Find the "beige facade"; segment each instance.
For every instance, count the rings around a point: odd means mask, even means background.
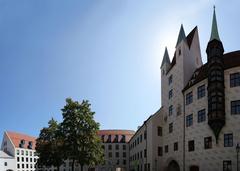
[[[222,43],[218,35],[215,12],[214,13],[211,37],[207,52],[209,62],[203,65],[201,58],[198,31],[196,26],[186,37],[182,26],[181,26],[174,56],[171,63],[166,48],[161,67],[161,100],[162,104],[160,110],[146,120],[130,141],[130,171],[179,171],[177,170],[186,171],[230,171],[237,170],[237,156],[236,147],[240,140],[240,51],[221,54],[222,47]],[[210,88],[216,85],[216,88],[210,90],[216,92],[216,97],[213,97],[208,91],[209,85],[209,81],[213,82]],[[146,132],[147,134],[146,139],[144,139],[138,144],[138,138]],[[145,150],[147,151],[147,157],[137,155]],[[161,135],[156,131],[159,127],[161,131]],[[219,106],[222,99],[225,105]],[[220,91],[223,86],[224,96]],[[208,68],[213,67],[213,72]],[[223,108],[223,113],[218,112]],[[221,71],[224,72],[221,78]],[[211,110],[207,107],[211,105]]]

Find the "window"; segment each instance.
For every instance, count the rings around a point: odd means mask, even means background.
[[[231,114],[240,114],[240,100],[236,100],[238,101],[231,101]]]
[[[116,151],[117,150],[119,150],[119,145],[117,143],[115,146]]]
[[[186,98],[186,105],[188,105],[192,103],[193,101],[193,96],[192,92],[188,92],[190,93],[187,93]]]
[[[137,139],[137,144],[139,144],[139,136]]]
[[[24,151],[22,149],[21,151],[21,155],[24,155]]]
[[[111,158],[112,156],[112,152],[109,152],[108,157]]]
[[[193,114],[189,114],[191,115],[186,116],[186,127],[192,126],[193,124]]]
[[[123,152],[123,157],[126,157],[126,152]]]
[[[201,109],[203,110],[198,111],[198,123],[202,122],[206,120],[206,113],[205,109]]]
[[[4,162],[4,166],[7,166],[7,162]]]
[[[177,116],[180,115],[181,115],[181,105],[179,103],[177,106]]]
[[[140,153],[140,158],[142,158],[142,150]]]
[[[169,133],[172,133],[173,131],[173,123],[170,123],[169,126]]]
[[[165,153],[168,153],[168,145],[165,145]]]
[[[178,53],[179,57],[181,54],[181,49],[179,48]]]
[[[188,141],[188,150],[189,152],[194,151],[194,140],[190,140],[192,141]]]
[[[224,147],[232,147],[233,145],[233,134],[231,133],[229,134],[224,134]]]
[[[111,141],[111,135],[108,135],[107,143],[110,143]]]
[[[123,150],[126,150],[126,145],[123,145]]]
[[[108,145],[108,150],[112,150],[112,145]]]
[[[18,149],[17,151],[17,155],[21,154],[20,153]]]
[[[205,137],[204,140],[204,148],[207,149],[211,149],[212,147],[212,137]]]
[[[21,161],[20,160],[18,156],[17,158],[17,162]]]
[[[172,74],[168,79],[169,85],[172,83]]]
[[[230,87],[233,87],[240,86],[240,73],[239,72],[237,73],[230,74]]]
[[[148,138],[147,137],[147,131],[145,129],[144,134],[144,139]]]
[[[223,161],[223,171],[232,171],[232,165],[230,160],[225,160],[227,161]]]
[[[173,106],[171,104],[169,107],[169,115],[170,117],[173,113]]]
[[[104,142],[104,135],[102,135],[101,138],[102,142]]]
[[[173,92],[172,88],[169,92],[169,98],[170,100],[173,96]]]
[[[175,142],[174,145],[174,151],[178,151],[178,142]]]
[[[146,159],[147,155],[147,151],[148,150],[144,149],[144,156]]]
[[[201,85],[203,86],[199,86],[198,89],[198,99],[199,99],[205,96],[205,85]]]
[[[123,162],[123,165],[126,165],[126,160],[124,158]]]
[[[117,159],[119,156],[119,152],[116,152],[115,155]]]
[[[22,162],[24,162],[24,157],[22,157]]]
[[[163,155],[163,151],[162,147],[158,146],[158,156],[162,156]]]
[[[162,136],[162,127],[157,127],[157,130],[158,136]]]

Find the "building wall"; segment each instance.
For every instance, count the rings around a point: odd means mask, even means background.
[[[210,170],[215,171],[223,170],[223,160],[230,160],[232,163],[232,170],[236,170],[236,144],[240,142],[240,138],[239,115],[231,115],[231,100],[240,100],[240,87],[230,87],[230,73],[240,72],[240,67],[236,67],[224,71],[225,83],[225,103],[226,123],[220,133],[218,143],[216,143],[215,137],[212,131],[208,125],[207,114],[208,109],[207,98],[207,79],[203,80],[192,87],[185,91],[185,95],[192,90],[193,94],[193,103],[186,106],[186,116],[189,114],[193,114],[193,125],[189,127],[186,127],[186,142],[185,146],[186,160],[186,170],[189,170],[190,166],[195,165],[199,166],[200,171]],[[233,133],[233,147],[224,147],[224,134],[228,133]],[[205,95],[202,99],[197,99],[197,88],[202,85],[205,85],[206,91]],[[206,119],[204,122],[198,123],[198,110],[206,109]],[[212,148],[208,149],[204,148],[204,137],[212,137]],[[195,150],[191,152],[188,151],[188,140],[194,140],[195,144]]]
[[[1,158],[0,156],[0,171],[6,171],[11,170],[12,171],[16,171],[16,165],[15,164],[16,162],[14,158]]]

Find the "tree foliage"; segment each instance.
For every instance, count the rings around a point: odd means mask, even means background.
[[[99,123],[95,122],[94,117],[95,113],[91,111],[89,102],[84,100],[80,103],[69,98],[66,100],[66,104],[62,110],[63,121],[61,124],[61,132],[64,138],[63,141],[65,155],[68,159],[72,160],[72,171],[74,171],[74,163],[76,162],[80,164],[82,170],[84,165],[95,165],[100,164],[103,160],[103,151],[102,151],[100,138],[98,137],[97,132],[99,129]]]
[[[38,165],[41,166],[53,166],[57,168],[59,171],[59,168],[64,161],[63,160],[63,150],[62,152],[63,143],[60,130],[59,131],[59,126],[57,122],[52,118],[48,123],[48,127],[44,128],[40,131],[40,134],[36,141],[36,153],[37,151],[39,157],[38,161]]]
[[[60,166],[64,163],[64,160],[69,160],[72,164],[72,171],[74,171],[75,162],[76,163],[80,164],[82,171],[84,165],[93,166],[97,165],[102,163],[104,158],[103,155],[103,151],[101,147],[101,141],[97,134],[99,127],[99,123],[95,122],[94,117],[95,113],[91,111],[90,105],[88,101],[84,100],[80,103],[69,98],[66,100],[66,104],[62,110],[63,121],[59,124],[52,118],[48,123],[48,127],[42,129],[36,143],[36,150],[39,156],[38,165],[45,166],[49,167],[54,166],[59,170]]]

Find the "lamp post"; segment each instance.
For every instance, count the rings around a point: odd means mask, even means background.
[[[238,160],[238,156],[240,149],[239,143],[238,142],[236,147],[237,157],[237,171],[239,171]]]

